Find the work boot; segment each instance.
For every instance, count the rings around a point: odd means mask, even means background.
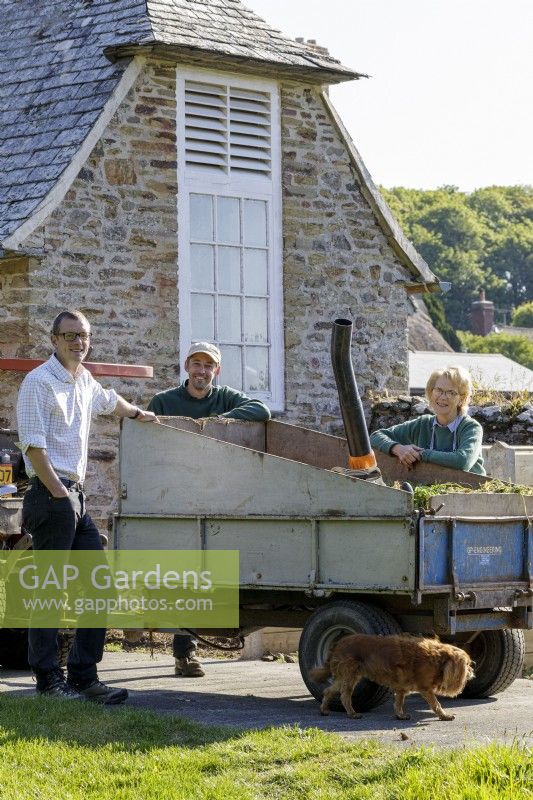
[[[36,690],[38,695],[64,700],[84,700],[85,698],[77,691],[72,687],[66,683],[62,669],[57,669],[49,672],[43,672],[37,673],[37,681]]]
[[[71,685],[74,690],[81,695],[83,699],[100,704],[113,705],[119,704],[125,701],[128,697],[128,693],[127,689],[121,688],[115,688],[107,685],[96,679],[85,685]]]
[[[203,677],[205,673],[202,668],[200,662],[193,656],[188,656],[184,658],[175,658],[175,675],[185,677]]]

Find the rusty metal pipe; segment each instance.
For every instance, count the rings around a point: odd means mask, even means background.
[[[376,460],[371,447],[363,409],[355,378],[351,356],[352,321],[345,319],[337,319],[333,322],[331,344],[331,355],[332,365],[337,387],[341,411],[349,452],[349,465],[351,469],[365,470],[376,468]]]

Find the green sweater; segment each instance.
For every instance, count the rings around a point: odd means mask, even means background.
[[[210,417],[221,417],[251,421],[267,421],[270,417],[270,411],[261,401],[249,398],[243,393],[226,386],[213,386],[206,397],[198,399],[189,394],[187,388],[188,380],[180,386],[156,394],[149,403],[148,409],[158,415],[167,416],[184,416],[196,419]]]
[[[424,448],[421,454],[421,460],[452,468],[484,475],[485,471],[482,456],[482,442],[483,430],[480,424],[470,416],[465,416],[458,426],[456,432],[456,449],[452,451],[454,435],[448,428],[436,425],[433,449],[429,449],[435,416],[427,414],[409,421],[376,431],[369,437],[373,448],[388,454],[395,444],[412,444]]]

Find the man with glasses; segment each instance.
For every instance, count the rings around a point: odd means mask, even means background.
[[[83,483],[87,465],[89,432],[92,414],[113,414],[146,422],[158,421],[154,413],[140,409],[126,401],[113,390],[105,390],[82,364],[88,353],[91,333],[88,320],[80,311],[62,311],[54,320],[50,337],[55,351],[45,363],[28,373],[21,385],[17,402],[18,444],[23,453],[30,484],[23,501],[23,518],[25,526],[33,536],[33,550],[102,550],[99,532],[86,510]],[[128,696],[127,690],[107,686],[98,680],[96,664],[101,661],[106,629],[77,629],[67,666],[67,682],[57,660],[57,629],[29,629],[29,663],[36,677],[37,693],[67,700],[84,699],[105,704],[121,704]]]
[[[415,419],[376,431],[369,438],[374,449],[394,456],[408,469],[413,469],[420,460],[452,468],[484,475],[482,448],[483,429],[479,423],[467,414],[472,388],[471,376],[463,367],[451,367],[435,370],[430,376],[426,386],[426,395],[432,414],[425,414]]]
[[[270,411],[261,401],[247,397],[244,393],[226,386],[215,386],[214,381],[221,371],[221,353],[217,345],[204,341],[199,341],[191,344],[185,360],[185,369],[189,378],[179,386],[156,394],[149,403],[148,408],[161,416],[186,416],[195,419],[210,417],[215,417],[253,421],[267,421],[270,417]],[[184,677],[204,677],[204,672],[195,655],[197,643],[193,636],[186,634],[175,634],[173,644],[173,653],[175,660],[175,674]]]

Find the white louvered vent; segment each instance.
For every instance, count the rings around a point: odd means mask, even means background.
[[[213,84],[186,82],[185,87],[185,124],[186,164],[190,166],[216,168],[226,171],[228,166],[227,127],[227,87]]]
[[[265,174],[270,173],[271,165],[271,136],[270,97],[268,93],[245,89],[230,88],[230,165],[232,170]]]
[[[185,132],[186,166],[192,168],[217,169],[227,173],[270,175],[271,167],[271,100],[270,93],[222,85],[185,81]]]

